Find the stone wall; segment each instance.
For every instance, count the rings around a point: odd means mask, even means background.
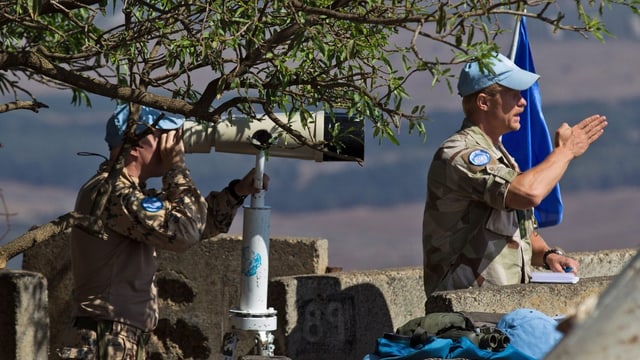
[[[204,359],[212,358],[220,352],[223,334],[230,329],[228,322],[230,309],[239,305],[239,297],[241,238],[236,236],[219,236],[202,242],[197,246],[181,254],[159,251],[158,256],[159,269],[157,275],[160,309],[160,319],[150,345],[153,359],[179,359],[183,358]],[[70,263],[69,240],[66,235],[50,239],[25,252],[23,260],[23,269],[44,274],[48,282],[49,292],[50,346],[52,350],[60,346],[63,331],[70,323],[70,297],[72,286]],[[327,239],[275,238],[270,241],[269,277],[288,276],[302,274],[323,274],[327,267]],[[238,351],[250,351],[244,347]]]
[[[295,360],[358,359],[375,349],[376,339],[386,332],[392,332],[407,321],[423,315],[425,302],[421,267],[326,273],[328,245],[327,239],[281,238],[271,239],[268,304],[277,311],[278,329],[274,332],[276,355],[285,355]],[[161,319],[151,345],[152,359],[220,359],[222,337],[229,329],[229,310],[239,304],[240,262],[241,238],[231,236],[220,236],[205,241],[182,255],[160,251],[158,275]],[[581,262],[581,280],[576,284],[534,284],[440,292],[429,298],[432,308],[444,311],[472,311],[505,312],[521,307],[535,308],[550,315],[564,314],[575,308],[587,297],[599,295],[636,254],[635,248],[570,254]],[[69,296],[71,289],[70,265],[67,236],[51,239],[24,253],[23,269],[45,275],[48,292],[51,350],[59,346],[59,334],[69,321]],[[251,334],[244,334],[238,354],[249,354],[252,343]],[[0,326],[0,339],[17,329],[6,329],[7,324]]]

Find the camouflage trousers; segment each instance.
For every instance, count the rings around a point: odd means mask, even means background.
[[[80,318],[75,320],[74,327],[66,337],[65,344],[69,345],[57,350],[57,354],[62,359],[108,360],[144,360],[146,356],[145,346],[149,338],[149,333],[143,331],[139,329],[122,323],[111,321],[96,320],[85,318]]]

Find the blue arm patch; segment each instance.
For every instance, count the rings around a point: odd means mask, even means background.
[[[154,213],[158,212],[163,209],[163,203],[158,197],[152,196],[150,197],[146,197],[141,200],[141,204],[142,208],[149,212]]]
[[[491,156],[489,152],[483,149],[473,150],[469,155],[468,158],[469,163],[476,166],[484,166],[488,164],[491,160]]]

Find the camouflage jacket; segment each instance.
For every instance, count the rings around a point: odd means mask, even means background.
[[[530,238],[536,225],[532,210],[516,210],[505,208],[505,198],[509,184],[520,173],[517,164],[500,143],[496,148],[480,128],[465,120],[460,130],[445,141],[435,153],[428,174],[427,196],[423,221],[424,283],[426,295],[430,295],[433,291],[459,289],[477,286],[514,284],[528,281],[532,251]]]
[[[72,316],[87,316],[99,319],[120,321],[143,330],[152,330],[158,322],[157,295],[154,277],[157,267],[155,249],[183,252],[203,239],[227,231],[240,205],[226,189],[221,192],[211,192],[205,199],[196,188],[186,167],[178,165],[162,176],[162,191],[148,190],[124,170],[115,183],[106,202],[101,218],[104,224],[104,231],[100,234],[91,233],[75,226],[71,233],[72,264],[74,280]],[[108,176],[110,162],[104,162],[94,177],[84,184],[78,194],[75,208],[78,213],[89,214],[99,191]]]

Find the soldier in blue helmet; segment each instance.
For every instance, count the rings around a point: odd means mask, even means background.
[[[605,116],[593,115],[571,127],[565,123],[556,132],[555,148],[549,156],[537,166],[522,172],[502,145],[501,135],[520,128],[520,115],[527,104],[520,92],[532,86],[540,75],[523,70],[501,54],[495,54],[488,69],[481,67],[478,62],[467,63],[461,71],[458,88],[465,117],[460,130],[443,142],[434,155],[428,174],[427,194],[423,223],[424,283],[426,296],[437,290],[449,290],[480,286],[528,283],[531,266],[544,266],[556,272],[567,270],[577,272],[579,264],[575,260],[564,255],[561,250],[549,247],[537,231],[533,208],[539,204],[560,180],[572,160],[580,156],[602,135],[607,122]]]
[[[232,180],[224,190],[203,196],[193,182],[184,160],[184,147],[181,135],[184,118],[164,115],[158,110],[143,106],[134,132],[141,137],[125,157],[124,169],[113,186],[100,218],[105,226],[102,234],[95,234],[78,227],[73,228],[71,234],[72,267],[74,282],[72,301],[73,328],[69,332],[68,346],[59,350],[58,354],[63,358],[104,359],[145,359],[145,346],[150,333],[158,323],[157,291],[154,278],[157,267],[155,250],[159,249],[182,252],[195,245],[202,239],[227,232],[237,211],[246,196],[262,190],[253,187],[253,169],[241,179]],[[129,114],[129,105],[119,105],[107,122],[105,139],[111,152],[110,159],[101,164],[96,175],[83,185],[77,197],[75,211],[89,215],[101,185],[106,181],[111,167],[123,145]],[[145,183],[151,177],[162,177],[162,189],[158,191],[147,189]],[[268,186],[268,178],[265,174],[264,187]]]

